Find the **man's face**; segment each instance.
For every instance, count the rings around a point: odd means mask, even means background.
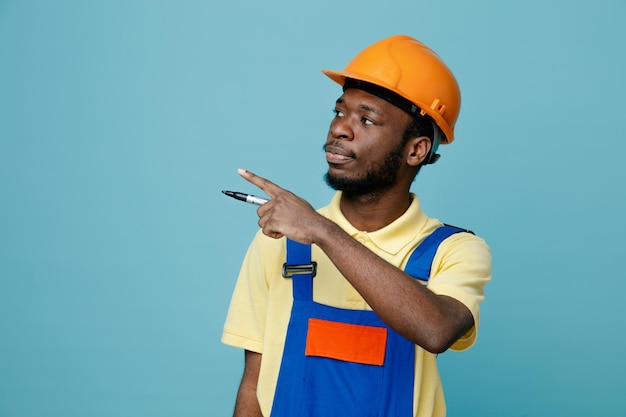
[[[347,194],[356,195],[363,195],[383,190],[395,183],[404,159],[404,144],[402,140],[403,134],[410,121],[410,116],[397,107],[378,97],[358,89],[348,89],[336,102],[335,111],[336,115],[331,123],[326,143],[324,147],[329,168],[325,178],[328,185]]]

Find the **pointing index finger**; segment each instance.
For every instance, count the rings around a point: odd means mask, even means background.
[[[244,169],[238,168],[238,174],[251,183],[255,185],[271,197],[274,197],[276,193],[283,189],[269,180],[259,176],[251,172]]]

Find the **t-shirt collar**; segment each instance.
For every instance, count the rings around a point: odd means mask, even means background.
[[[327,217],[336,223],[349,234],[353,237],[362,239],[365,238],[384,251],[392,255],[397,254],[403,247],[412,242],[416,235],[425,227],[427,220],[426,216],[421,209],[417,195],[410,193],[411,204],[405,213],[393,222],[381,229],[371,232],[358,231],[344,216],[340,208],[341,192],[337,192],[333,197],[327,209]]]

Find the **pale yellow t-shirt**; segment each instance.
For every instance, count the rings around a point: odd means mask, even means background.
[[[233,294],[222,337],[223,343],[263,354],[257,393],[263,415],[270,416],[293,299],[291,280],[281,277],[282,266],[285,261],[285,239],[271,239],[258,231],[247,252]],[[462,302],[473,314],[475,326],[452,346],[452,350],[465,350],[475,343],[479,321],[479,305],[484,298],[484,285],[491,279],[491,252],[483,240],[469,233],[458,233],[448,238],[440,245],[433,262],[428,288],[437,294],[450,296]],[[382,229],[369,233],[356,230],[344,217],[339,207],[340,193],[336,193],[328,207],[318,210],[322,215],[335,222],[349,234],[386,261],[398,267],[404,267],[413,249],[442,223],[426,216],[421,209],[417,196],[413,195],[410,207],[401,217]],[[312,259],[318,263],[318,273],[314,279],[313,298],[317,302],[335,307],[354,309],[370,309],[361,296],[339,272],[325,254],[313,244]],[[420,417],[445,416],[445,403],[435,356],[416,345],[414,404],[414,415]]]

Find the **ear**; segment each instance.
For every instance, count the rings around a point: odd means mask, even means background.
[[[426,136],[420,136],[411,139],[408,141],[406,150],[407,152],[407,164],[411,166],[418,166],[424,162],[427,158],[430,152],[431,146],[431,140]]]

